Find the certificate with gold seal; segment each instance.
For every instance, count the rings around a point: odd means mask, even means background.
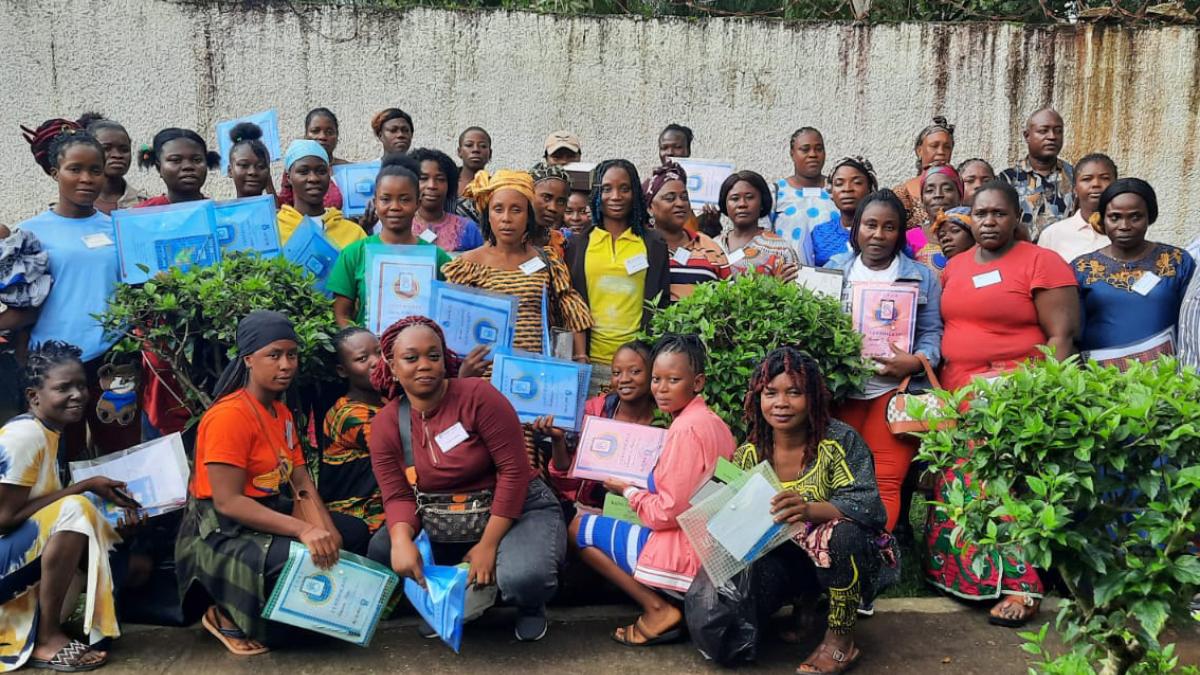
[[[398,320],[412,315],[429,316],[432,298],[432,288],[437,269],[436,246],[371,244],[365,247],[367,296],[366,301],[366,328],[377,335]]]

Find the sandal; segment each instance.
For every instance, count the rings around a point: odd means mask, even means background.
[[[839,675],[847,672],[855,667],[860,659],[861,653],[856,646],[851,646],[848,652],[831,646],[823,641],[817,648],[794,672],[798,675]],[[813,661],[825,656],[837,664],[833,670],[819,671]]]
[[[252,656],[262,654],[269,651],[268,647],[250,648],[236,646],[235,641],[247,642],[252,640],[244,632],[236,628],[222,628],[220,622],[219,609],[214,605],[205,612],[202,619],[202,626],[215,637],[233,654],[241,656]]]
[[[90,653],[94,653],[89,646],[77,640],[71,640],[56,652],[50,660],[30,658],[27,664],[34,668],[47,669],[59,672],[84,672],[96,669],[106,664],[107,660],[106,656],[95,662],[84,662],[83,657]]]
[[[1031,620],[1038,612],[1040,608],[1040,601],[1027,594],[1012,594],[993,608],[988,620],[990,624],[1010,628],[1018,628],[1023,626]],[[1016,604],[1011,600],[1018,597],[1023,610],[1020,618],[1012,619],[994,614],[998,609]]]
[[[634,623],[623,628],[623,633],[614,632],[611,637],[617,642],[625,646],[634,647],[646,647],[675,642],[683,636],[682,619],[671,628],[659,634],[655,635],[645,629],[643,620],[639,617]],[[636,643],[631,639],[635,632],[645,639]]]

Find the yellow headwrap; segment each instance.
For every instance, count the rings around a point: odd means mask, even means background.
[[[534,183],[530,174],[524,171],[518,171],[506,169],[501,169],[491,176],[486,170],[481,170],[476,173],[472,181],[463,192],[463,196],[474,201],[480,212],[486,211],[491,197],[495,192],[504,189],[512,189],[518,191],[529,199],[532,204],[535,199],[534,192]]]

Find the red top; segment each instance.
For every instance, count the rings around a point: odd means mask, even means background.
[[[142,208],[147,207],[168,205],[171,204],[169,197],[165,194],[163,194],[158,196],[152,197],[142,202],[134,207],[132,208]]]
[[[1026,359],[1041,357],[1037,347],[1046,343],[1047,337],[1039,323],[1032,295],[1035,290],[1077,286],[1073,271],[1056,252],[1020,240],[1001,259],[982,264],[975,261],[975,248],[951,258],[943,272],[941,310],[945,328],[942,343],[943,368],[942,383],[950,391],[966,386],[975,375],[997,370],[1005,370]]]
[[[420,487],[424,492],[459,493],[494,488],[492,515],[515,519],[521,516],[530,481],[535,477],[526,452],[523,429],[514,408],[504,396],[488,382],[478,378],[451,378],[442,401],[436,409],[425,414],[411,409],[414,466]],[[415,496],[405,471],[404,453],[398,423],[399,399],[388,402],[374,417],[368,442],[373,469],[380,488],[389,527],[402,522],[420,530]],[[456,424],[461,424],[466,439],[443,448],[453,438]]]

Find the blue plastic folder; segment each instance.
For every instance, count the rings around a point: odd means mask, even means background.
[[[324,292],[325,282],[340,252],[338,248],[324,236],[323,230],[306,218],[296,229],[283,247],[282,252],[285,259],[303,268],[316,278],[315,288]]]
[[[214,202],[209,199],[154,207],[117,210],[111,213],[115,232],[121,282],[129,284],[144,283],[157,273],[175,267],[186,269],[192,265],[209,266],[220,262],[221,257],[217,239],[216,219]]]
[[[217,123],[216,131],[218,150],[221,156],[221,173],[227,173],[230,153],[232,146],[230,135],[231,130],[239,123],[248,122],[258,125],[263,133],[261,140],[267,148],[272,162],[279,161],[282,157],[278,113],[275,108],[258,113]]]
[[[377,335],[381,335],[384,330],[398,320],[412,315],[429,316],[433,292],[433,285],[437,272],[437,247],[428,245],[403,245],[369,244],[364,247],[366,264],[365,276],[366,284],[366,328]]]
[[[531,423],[538,417],[553,415],[556,427],[572,431],[579,431],[582,425],[584,408],[591,374],[591,365],[525,352],[496,352],[493,361],[492,384],[512,403],[522,423]]]
[[[215,204],[218,244],[223,252],[238,251],[256,251],[261,257],[268,258],[278,257],[281,248],[276,217],[275,198],[271,195],[256,196],[219,202]]]
[[[343,196],[342,213],[348,217],[355,217],[363,214],[367,205],[373,197],[376,177],[382,164],[378,161],[368,162],[337,165],[333,167],[333,177]]]
[[[458,354],[465,355],[477,346],[484,345],[496,350],[508,351],[512,349],[519,301],[517,297],[434,280],[433,287],[431,318],[443,328],[449,348]]]
[[[423,530],[414,541],[423,558],[423,572],[426,582],[425,589],[409,578],[404,579],[404,594],[418,613],[437,633],[440,638],[457,653],[460,651],[466,602],[468,570],[458,566],[443,566],[434,564],[431,547],[427,534]]]

